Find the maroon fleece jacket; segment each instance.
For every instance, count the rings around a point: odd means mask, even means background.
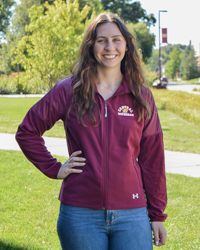
[[[79,174],[70,174],[67,178],[63,180],[59,198],[62,203],[82,207],[96,209],[126,209],[137,208],[147,206],[149,216],[152,221],[164,221],[168,215],[163,213],[167,202],[166,182],[165,173],[163,140],[163,136],[161,127],[153,96],[151,98],[151,117],[137,122],[138,116],[136,111],[133,106],[133,96],[128,87],[128,82],[125,77],[120,86],[113,96],[106,101],[101,97],[96,88],[95,97],[101,116],[101,120],[99,123],[99,112],[96,107],[94,114],[99,124],[96,126],[91,125],[86,114],[83,120],[87,127],[78,122],[75,108],[71,109],[69,118],[67,118],[67,113],[71,103],[72,97],[72,77],[68,77],[58,83],[38,102],[29,110],[23,121],[19,126],[16,136],[16,139],[26,157],[41,171],[48,177],[56,179],[59,170],[62,164],[54,158],[45,146],[42,136],[45,131],[48,130],[60,119],[64,122],[69,155],[78,150],[82,151],[82,156],[86,158],[86,164],[83,168],[83,172]],[[147,93],[143,87],[142,92],[143,98],[147,99]]]

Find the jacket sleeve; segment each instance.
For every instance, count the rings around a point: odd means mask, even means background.
[[[167,216],[164,212],[167,202],[166,178],[165,173],[164,145],[163,144],[163,135],[157,111],[154,100],[152,95],[151,102],[151,115],[150,119],[145,119],[142,137],[140,144],[140,153],[138,159],[139,164],[141,168],[143,183],[144,190],[146,195],[148,212],[150,220],[153,221],[165,221]]]
[[[42,136],[44,132],[48,130],[60,119],[64,120],[64,116],[67,112],[64,110],[66,106],[62,84],[63,83],[58,83],[38,102],[29,110],[21,124],[19,125],[18,130],[16,134],[16,139],[20,147],[27,159],[31,162],[42,172],[47,176],[56,180],[57,174],[62,164],[59,162],[57,162],[57,159],[53,157],[46,147]]]

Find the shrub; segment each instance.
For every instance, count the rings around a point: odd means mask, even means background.
[[[18,75],[15,75],[13,74],[9,76],[5,75],[1,75],[0,78],[0,93],[3,94],[8,94],[15,93],[17,90],[18,79]]]

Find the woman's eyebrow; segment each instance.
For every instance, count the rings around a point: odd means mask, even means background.
[[[120,35],[114,35],[110,37],[122,37],[122,35],[118,34]],[[102,35],[98,36],[96,37],[98,38],[108,38],[105,36],[100,36]]]

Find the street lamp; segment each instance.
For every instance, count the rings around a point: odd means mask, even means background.
[[[160,12],[168,12],[165,10],[159,10],[159,82],[161,86],[161,62],[162,58],[161,57],[161,49],[160,34]]]

